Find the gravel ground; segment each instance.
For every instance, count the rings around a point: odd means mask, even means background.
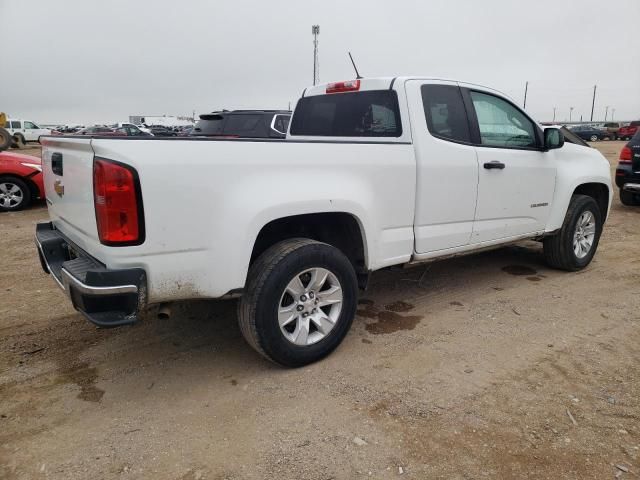
[[[35,223],[48,217],[42,204],[20,213],[0,215],[0,247],[3,270],[0,280],[0,479],[102,479],[125,478],[174,479],[351,479],[364,478],[529,479],[639,478],[640,474],[640,208],[622,207],[615,191],[614,203],[594,262],[578,274],[553,271],[544,265],[539,244],[531,242],[476,255],[403,270],[377,272],[359,303],[358,316],[344,344],[328,359],[303,369],[283,370],[263,360],[245,344],[235,321],[235,302],[188,302],[174,306],[173,317],[113,330],[98,330],[76,313],[51,279],[41,271],[32,241]],[[596,145],[614,165],[623,142],[600,142]]]

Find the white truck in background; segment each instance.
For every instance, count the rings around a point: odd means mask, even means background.
[[[11,134],[11,136],[21,144],[25,144],[28,142],[37,142],[42,135],[51,135],[51,130],[47,128],[42,128],[34,122],[27,120],[7,118],[4,128]]]
[[[205,138],[49,137],[42,139],[46,196],[51,221],[37,226],[36,241],[42,266],[68,294],[75,307],[98,326],[115,326],[135,322],[148,305],[184,299],[240,297],[238,313],[243,336],[263,356],[283,366],[301,366],[320,359],[338,346],[348,331],[355,314],[359,286],[365,289],[370,273],[386,267],[467,253],[524,239],[543,241],[545,257],[550,266],[570,271],[584,268],[593,258],[611,202],[610,164],[597,150],[566,142],[558,128],[543,129],[512,101],[493,89],[473,84],[429,78],[401,77],[353,80],[309,87],[297,103],[286,140]]]

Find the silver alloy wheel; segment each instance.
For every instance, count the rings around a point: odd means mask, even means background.
[[[280,299],[278,307],[278,320],[281,331],[287,340],[298,346],[307,346],[318,342],[326,337],[334,328],[339,318],[343,302],[343,293],[340,283],[335,275],[327,269],[317,267],[305,270],[295,275],[286,287]]]
[[[590,138],[590,139],[592,142],[596,142],[598,139],[599,138],[595,135],[592,135]]]
[[[596,224],[595,217],[591,211],[586,210],[580,216],[576,224],[573,240],[573,246],[574,252],[577,258],[581,259],[587,256],[591,250],[594,242],[596,231]]]
[[[0,207],[7,208],[16,208],[23,202],[24,198],[24,192],[18,186],[13,183],[9,182],[0,183]]]

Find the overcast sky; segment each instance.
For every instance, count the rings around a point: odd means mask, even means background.
[[[557,121],[566,120],[573,105],[573,119],[589,119],[594,84],[598,84],[594,120],[604,119],[605,105],[615,109],[615,119],[640,119],[640,0],[537,0],[528,2],[511,0],[332,1],[276,0],[265,1],[141,0],[0,0],[0,108],[12,116],[44,123],[84,123],[124,121],[131,115],[187,115],[225,108],[287,108],[312,81],[312,24],[320,24],[320,82],[348,79],[355,77],[346,52],[351,49],[362,76],[426,75],[451,78],[485,84],[505,92],[522,103],[525,81],[529,81],[527,110],[540,121],[551,120],[555,105]]]

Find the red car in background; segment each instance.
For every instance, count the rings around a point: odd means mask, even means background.
[[[37,157],[9,152],[0,152],[0,212],[7,211],[18,211],[30,205],[33,200],[44,198],[44,190],[41,159]]]
[[[618,130],[617,135],[618,139],[625,140],[630,140],[635,134],[640,126],[640,121],[633,121],[627,126],[623,126]]]

